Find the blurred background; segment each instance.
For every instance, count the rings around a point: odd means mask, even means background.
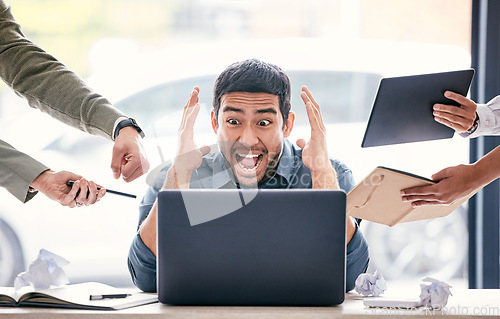
[[[11,0],[12,11],[27,37],[80,75],[96,91],[105,96],[128,115],[137,119],[146,132],[145,145],[153,168],[175,154],[179,114],[193,86],[199,86],[202,109],[196,123],[197,142],[210,145],[215,141],[209,122],[214,78],[230,63],[252,57],[276,64],[286,70],[292,80],[292,107],[298,118],[291,140],[308,135],[307,117],[298,93],[302,84],[309,87],[322,108],[327,126],[329,153],[351,167],[357,183],[378,165],[407,171],[427,177],[447,166],[468,162],[468,141],[459,137],[446,140],[362,149],[360,145],[380,78],[387,77],[465,69],[471,65],[471,0],[190,0],[89,0],[84,2],[73,0]],[[137,229],[138,205],[146,189],[146,176],[130,184],[113,180],[110,166],[112,143],[101,138],[89,136],[66,126],[31,108],[2,82],[0,88],[0,137],[56,170],[69,170],[80,174],[109,188],[137,194],[137,200],[108,195],[96,205],[78,209],[63,208],[39,195],[25,205],[0,188],[0,286],[11,285],[16,274],[25,269],[43,247],[71,261],[66,269],[70,282],[99,281],[118,286],[132,286],[126,264],[128,248]],[[371,260],[370,271],[377,269],[389,280],[420,282],[427,274],[466,288],[468,235],[465,206],[445,218],[388,227],[365,222],[361,225],[370,245]]]

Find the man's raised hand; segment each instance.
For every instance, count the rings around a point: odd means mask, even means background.
[[[188,188],[192,173],[201,165],[203,158],[211,149],[207,146],[197,147],[194,141],[194,126],[200,107],[198,100],[199,88],[195,87],[191,93],[189,98],[184,108],[180,127],[178,133],[178,148],[176,157],[174,161],[173,167],[175,179],[175,188]]]
[[[314,188],[339,188],[335,170],[333,168],[330,161],[327,149],[326,138],[326,129],[322,117],[319,105],[314,99],[311,93],[306,86],[302,87],[301,97],[305,104],[306,109],[311,129],[311,135],[310,139],[307,143],[304,139],[297,140],[297,145],[302,148],[302,158],[306,167],[310,169]]]

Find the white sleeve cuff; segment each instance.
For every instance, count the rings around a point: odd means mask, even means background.
[[[478,122],[478,126],[475,132],[468,137],[472,138],[484,135],[489,135],[498,134],[497,132],[500,128],[497,122],[495,115],[492,111],[488,105],[478,105],[476,112],[477,112],[479,118]]]

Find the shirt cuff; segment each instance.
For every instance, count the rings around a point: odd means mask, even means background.
[[[114,142],[114,139],[115,141],[114,136],[117,136],[116,131],[118,125],[121,121],[129,119],[126,117],[119,117],[115,122],[113,128],[112,132],[113,132],[112,136],[111,137]]]
[[[477,112],[479,118],[478,122],[478,126],[475,132],[469,135],[471,138],[483,135],[487,135],[492,132],[496,125],[496,121],[495,117],[493,113],[487,105],[478,105],[476,112]]]

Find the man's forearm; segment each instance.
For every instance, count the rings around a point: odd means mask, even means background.
[[[15,20],[5,2],[1,0],[0,5],[0,59],[5,62],[0,63],[0,77],[15,91],[28,100],[29,105],[40,110],[65,123],[81,130],[110,139],[112,139],[112,131],[115,120],[124,115],[114,107],[105,98],[91,90],[78,75],[71,71],[55,58],[24,37],[20,26]]]
[[[166,180],[163,186],[164,189],[188,189],[190,184],[190,181],[192,176],[192,172],[188,172],[177,170],[175,164],[173,164],[168,171]]]
[[[335,169],[332,167],[324,172],[311,172],[311,176],[313,184],[313,189],[333,189],[338,190],[340,189]],[[346,216],[346,246],[350,242],[355,232],[355,226],[353,221],[351,217]]]
[[[146,218],[143,222],[140,227],[140,235],[141,239],[146,246],[150,249],[152,253],[156,256],[156,226],[157,204],[156,200],[150,212]],[[163,186],[161,190],[188,188],[189,182],[186,178],[187,174],[183,174],[182,177],[179,177],[175,169],[175,165],[172,165],[167,172],[166,178]],[[191,175],[189,174],[189,180]]]
[[[156,256],[156,227],[157,204],[157,200],[153,205],[150,212],[146,218],[140,226],[140,230],[139,232],[141,239],[145,245],[149,248],[152,253]]]
[[[500,146],[498,146],[474,164],[472,165],[475,167],[477,176],[475,186],[474,184],[475,189],[482,187],[488,184],[494,180],[500,177]]]
[[[317,172],[311,171],[311,177],[314,190],[315,189],[340,189],[335,169],[332,166],[324,171]]]

